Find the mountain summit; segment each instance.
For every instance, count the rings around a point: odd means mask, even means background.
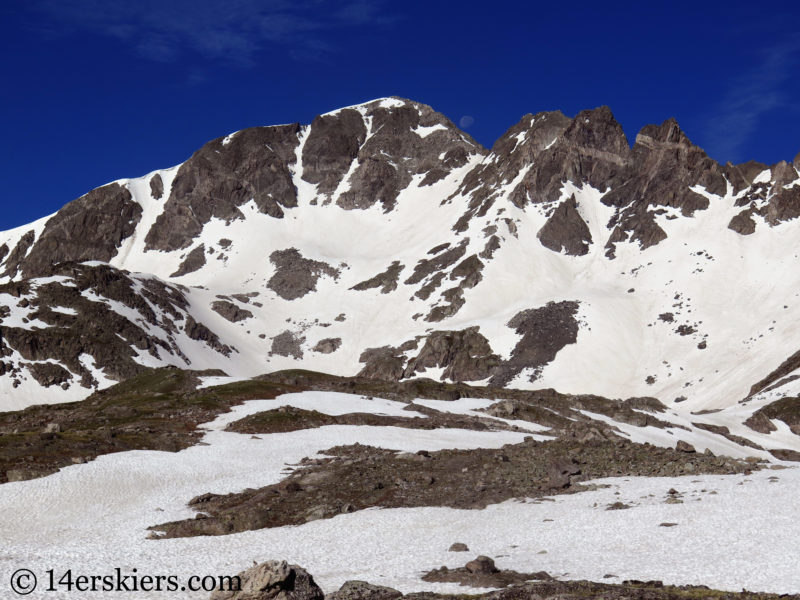
[[[800,244],[800,154],[793,163],[720,165],[693,144],[674,120],[642,128],[631,146],[608,107],[584,111],[571,119],[557,111],[525,116],[487,150],[429,106],[398,98],[385,98],[323,114],[310,123],[246,129],[207,143],[181,165],[97,188],[44,219],[0,234],[0,409],[76,399],[156,365],[220,370],[242,378],[289,367],[394,380],[419,377],[617,397],[650,396],[696,409],[725,408],[757,395],[784,396],[800,393],[800,301],[797,248]]]

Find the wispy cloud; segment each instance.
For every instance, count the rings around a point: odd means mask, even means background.
[[[787,100],[783,91],[784,85],[797,73],[798,59],[800,52],[800,36],[763,50],[761,64],[737,77],[710,119],[706,132],[706,149],[710,155],[724,161],[738,162],[742,160],[741,152],[743,147],[755,131],[762,116],[773,110],[787,105]]]
[[[256,52],[269,47],[280,46],[295,60],[308,60],[333,51],[334,47],[328,40],[333,33],[369,26],[385,25],[392,20],[383,15],[383,0],[346,0],[338,2],[327,0],[288,1],[284,0],[93,0],[35,0],[27,5],[45,19],[40,29],[50,34],[87,32],[112,37],[129,44],[141,56],[154,61],[169,62],[194,54],[206,59],[220,59],[246,65],[251,63]]]

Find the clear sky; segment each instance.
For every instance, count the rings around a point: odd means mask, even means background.
[[[315,114],[382,96],[400,95],[434,106],[488,147],[526,113],[558,109],[571,116],[583,109],[608,104],[632,141],[640,127],[675,117],[692,140],[721,162],[791,160],[800,150],[800,8],[797,2],[524,2],[313,0],[6,0],[0,3],[0,102],[3,136],[1,170],[3,196],[0,229],[7,229],[49,214],[92,188],[119,178],[137,176],[182,162],[206,141],[246,127],[312,120]]]

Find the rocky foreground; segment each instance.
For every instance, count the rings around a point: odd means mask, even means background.
[[[589,598],[602,598],[608,600],[669,600],[718,599],[765,600],[777,598],[796,598],[800,596],[752,593],[744,590],[740,593],[718,591],[702,586],[665,586],[659,581],[627,581],[618,585],[581,581],[557,581],[544,572],[524,574],[497,568],[491,558],[480,556],[459,569],[449,570],[444,567],[430,572],[423,578],[429,581],[454,581],[473,588],[480,587],[501,589],[480,594],[446,595],[427,592],[404,594],[394,589],[361,581],[347,581],[338,591],[325,595],[309,573],[301,567],[282,561],[268,561],[254,566],[239,574],[241,585],[239,591],[222,591],[212,594],[211,600],[401,600],[462,600],[467,597],[476,600],[581,600]]]

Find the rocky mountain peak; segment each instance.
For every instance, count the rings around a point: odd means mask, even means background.
[[[774,181],[776,186],[783,186],[795,181],[798,177],[798,171],[793,164],[788,163],[785,161],[780,161],[780,162],[772,166],[771,169],[772,180]]]
[[[318,191],[326,196],[322,203],[333,202],[345,209],[366,209],[379,203],[387,213],[391,211],[400,192],[407,187],[415,176],[424,175],[420,185],[430,185],[446,177],[449,172],[464,165],[472,155],[483,155],[487,150],[461,131],[446,117],[426,105],[392,96],[323,115],[312,122],[303,147],[303,180],[318,185]]]
[[[532,159],[539,152],[552,145],[556,139],[561,136],[572,121],[560,111],[547,111],[534,114],[527,114],[501,136],[492,147],[491,154],[498,156],[509,156],[515,153],[523,154]]]
[[[688,148],[694,145],[681,129],[675,118],[669,118],[660,125],[651,124],[644,126],[636,136],[635,145],[639,145],[647,147],[652,147],[658,145],[666,146],[669,145]]]
[[[594,109],[581,111],[567,128],[563,136],[565,140],[580,148],[610,153],[625,158],[629,153],[630,147],[622,127],[614,117],[609,107],[602,106]]]
[[[766,374],[785,357],[774,356],[774,341],[793,316],[793,297],[762,293],[794,280],[784,252],[773,255],[772,228],[790,248],[800,210],[797,160],[768,167],[756,162],[721,166],[693,144],[674,119],[642,128],[632,149],[608,106],[584,111],[571,119],[557,110],[526,115],[487,150],[442,115],[423,103],[391,97],[347,107],[318,116],[311,123],[249,128],[208,142],[180,166],[105,185],[68,204],[52,217],[0,234],[0,383],[34,400],[53,390],[79,400],[84,390],[156,365],[220,369],[239,377],[299,366],[348,376],[356,372],[394,379],[421,377],[577,388],[573,375],[579,372],[610,395],[703,395],[721,392],[735,398],[739,388],[719,380],[741,362],[741,346],[760,350],[753,359]],[[757,313],[764,322],[775,320],[774,332],[748,331],[732,354],[705,350],[733,344],[721,336],[729,324],[713,309],[723,301],[741,323]],[[761,262],[771,265],[754,289],[741,282],[741,271]],[[596,347],[632,359],[622,374]],[[757,307],[741,299],[759,296]]]

